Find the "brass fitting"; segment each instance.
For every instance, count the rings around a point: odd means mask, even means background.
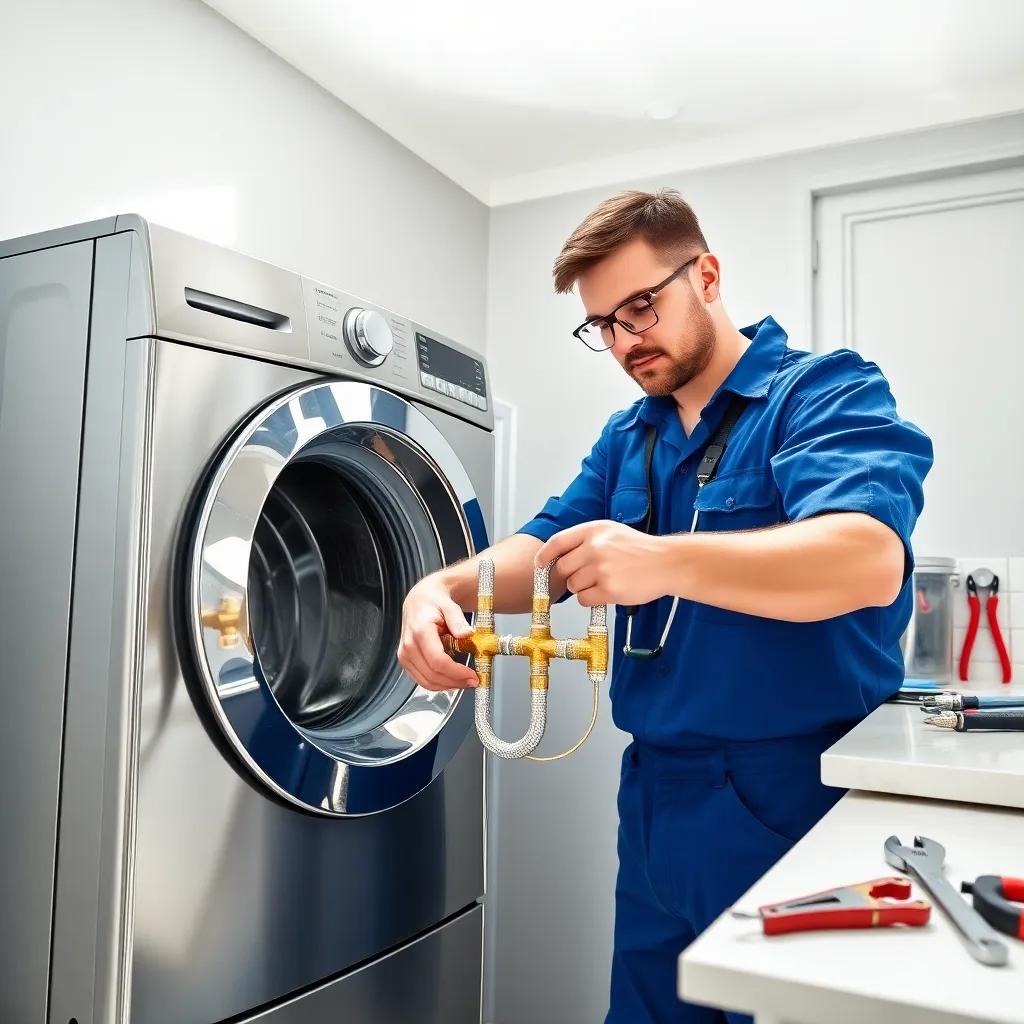
[[[546,727],[546,703],[550,661],[559,658],[585,661],[596,693],[607,673],[609,654],[606,606],[592,607],[587,639],[558,639],[552,636],[550,625],[549,565],[535,570],[531,627],[529,636],[498,636],[494,629],[494,565],[489,559],[481,559],[478,574],[478,614],[473,634],[465,638],[444,637],[444,645],[449,654],[464,653],[473,655],[480,683],[476,691],[476,717],[477,731],[485,747],[493,753],[506,758],[518,758],[529,754],[539,744]],[[493,657],[505,655],[529,657],[532,713],[529,730],[519,741],[507,742],[499,739],[493,732],[490,721],[490,692]]]
[[[240,639],[249,647],[248,626],[244,599],[226,595],[221,598],[218,608],[203,610],[200,615],[201,624],[206,628],[216,630],[219,634],[219,647],[230,648],[236,646]]]

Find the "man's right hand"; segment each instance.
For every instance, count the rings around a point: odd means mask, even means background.
[[[442,577],[434,575],[423,579],[410,590],[403,605],[403,626],[398,652],[399,662],[416,684],[426,689],[434,691],[474,687],[480,682],[474,670],[451,659],[443,647],[441,638],[445,633],[461,639],[472,634],[472,630],[461,609],[453,599]]]

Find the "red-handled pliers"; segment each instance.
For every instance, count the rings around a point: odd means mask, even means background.
[[[761,918],[764,935],[770,935],[817,930],[870,928],[900,924],[920,927],[929,921],[931,904],[924,900],[909,901],[911,882],[897,875],[824,891],[789,901],[759,907],[756,914],[733,910],[733,917]]]
[[[987,569],[979,569],[976,574],[968,575],[966,581],[970,611],[970,619],[960,658],[960,681],[967,681],[970,658],[980,622],[980,605],[979,592],[985,594],[986,613],[991,634],[999,655],[1004,683],[1011,682],[1011,664],[1003,638],[997,616],[999,577]]]
[[[1024,879],[987,875],[978,877],[974,882],[962,882],[961,891],[972,894],[974,909],[994,928],[1002,933],[1024,940],[1024,908],[1018,904],[1024,900]]]

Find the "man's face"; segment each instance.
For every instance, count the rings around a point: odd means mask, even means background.
[[[715,348],[714,324],[702,298],[702,280],[696,267],[691,265],[653,298],[652,303],[657,316],[657,323],[638,334],[629,333],[620,323],[613,323],[611,352],[619,363],[647,394],[654,396],[671,395],[698,376],[709,364]],[[579,278],[578,287],[588,318],[607,316],[625,300],[650,290],[678,269],[641,239],[623,246]],[[631,305],[617,311],[617,316],[630,322]]]

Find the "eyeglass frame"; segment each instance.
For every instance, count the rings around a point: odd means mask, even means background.
[[[652,328],[659,322],[658,315],[653,303],[654,298],[700,258],[705,254],[700,252],[678,268],[665,279],[653,287],[636,293],[620,302],[608,315],[602,315],[589,318],[573,330],[572,334],[591,351],[600,352],[610,350],[615,344],[614,329],[616,322],[632,335],[636,336]],[[615,315],[628,304],[645,297],[655,317],[654,323],[638,331],[634,331]],[[601,348],[594,348],[581,336],[581,332],[598,321],[606,321],[612,333],[612,344],[602,344]]]

